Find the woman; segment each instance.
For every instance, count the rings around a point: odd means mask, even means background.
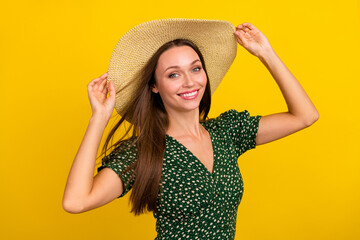
[[[63,206],[66,211],[73,213],[81,213],[101,206],[123,196],[131,189],[132,212],[139,214],[145,210],[153,211],[156,221],[157,239],[233,239],[235,235],[237,209],[243,195],[243,183],[236,159],[246,151],[255,147],[289,135],[313,124],[318,119],[319,114],[300,84],[277,56],[263,33],[250,23],[244,23],[231,30],[236,42],[262,61],[277,82],[288,106],[288,112],[273,114],[265,116],[250,116],[246,110],[239,112],[233,109],[225,112],[213,119],[206,119],[210,108],[211,94],[231,64],[233,57],[234,49],[224,53],[225,59],[218,59],[225,50],[216,51],[212,58],[205,48],[223,47],[218,41],[211,47],[209,42],[194,44],[198,37],[185,34],[184,26],[192,25],[186,20],[182,20],[175,32],[188,36],[188,40],[178,39],[164,42],[148,60],[140,72],[140,79],[135,73],[131,81],[138,81],[132,91],[126,91],[126,86],[115,85],[111,79],[106,89],[107,73],[91,81],[88,85],[88,93],[93,113],[86,132],[70,171],[64,195]],[[109,141],[120,125],[126,120],[132,124],[133,133],[131,137],[117,142],[111,154],[105,156],[97,175],[93,177],[96,155],[103,132],[112,114],[114,107],[122,117],[110,133],[104,146],[105,153]],[[200,30],[200,21],[192,30],[205,31],[199,35],[205,41],[213,41],[203,33],[219,33],[214,29],[219,22],[206,22],[207,30]],[[131,94],[131,98],[119,100],[122,94]],[[223,44],[231,46],[232,37]],[[158,29],[163,30],[165,25],[160,22]],[[214,72],[218,68],[223,71],[220,75]],[[171,20],[165,23],[173,29]],[[126,59],[125,64],[131,61],[131,57]],[[156,32],[152,24],[151,31]],[[202,45],[202,51],[197,47]]]

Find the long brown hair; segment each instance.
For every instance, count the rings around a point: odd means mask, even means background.
[[[124,171],[125,173],[134,167],[134,182],[131,195],[129,201],[133,202],[131,211],[136,215],[142,214],[146,210],[156,212],[157,200],[162,174],[162,166],[165,149],[166,131],[169,123],[168,116],[162,101],[160,94],[153,93],[151,89],[155,81],[155,71],[159,57],[165,51],[173,47],[180,46],[188,46],[192,47],[199,57],[207,77],[207,82],[204,94],[199,106],[200,121],[205,121],[209,112],[211,103],[211,97],[210,84],[203,57],[197,46],[191,41],[184,39],[177,39],[167,43],[160,47],[154,55],[150,59],[144,67],[140,83],[135,93],[135,97],[129,101],[124,114],[111,130],[103,146],[103,153],[106,157],[106,151],[110,140],[114,135],[119,126],[124,123],[125,119],[129,120],[131,124],[126,130],[125,134],[114,144],[109,148],[120,146],[124,141],[124,137],[133,129],[131,138],[135,139],[137,150],[137,160]]]

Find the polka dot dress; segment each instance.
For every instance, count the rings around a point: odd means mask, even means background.
[[[174,138],[166,134],[166,144],[162,172],[162,179],[158,195],[157,213],[155,213],[157,236],[154,240],[167,239],[234,239],[235,235],[237,211],[244,191],[243,182],[237,161],[238,157],[245,152],[256,147],[255,140],[261,116],[250,116],[247,110],[240,112],[233,109],[225,112],[216,118],[211,119],[201,124],[209,133],[212,141],[214,158],[214,169],[212,173],[208,170],[192,152]],[[128,147],[128,151],[119,152],[115,150],[104,158],[103,164],[98,171],[105,167],[113,169],[121,178],[124,183],[124,190],[119,198],[125,195],[132,187],[134,180],[133,170],[121,175],[121,173],[125,168],[136,160],[136,146],[130,146],[131,141],[127,141],[123,146]]]

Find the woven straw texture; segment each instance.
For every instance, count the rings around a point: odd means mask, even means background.
[[[112,54],[108,70],[108,78],[107,83],[112,80],[116,89],[116,97],[115,110],[122,116],[126,104],[133,96],[134,91],[140,81],[140,74],[142,69],[154,53],[165,43],[178,38],[188,39],[196,44],[203,55],[210,82],[211,92],[213,94],[230,67],[236,56],[237,46],[236,37],[234,36],[235,28],[230,22],[221,20],[194,19],[174,18],[168,19],[160,19],[142,23],[134,27],[123,35],[117,44]]]

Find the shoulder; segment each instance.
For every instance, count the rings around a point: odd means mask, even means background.
[[[112,150],[110,154],[106,155],[103,159],[103,161],[107,161],[111,159],[123,159],[135,158],[137,153],[136,140],[138,138],[134,137],[130,137],[130,138],[123,140]]]
[[[238,111],[235,109],[230,109],[220,114],[218,117],[207,120],[204,124],[207,128],[217,132],[222,135],[233,135],[231,136],[248,135],[251,133],[256,132],[260,121],[261,115],[251,116],[248,110]]]
[[[220,114],[218,117],[209,119],[204,123],[212,127],[218,127],[223,128],[234,127],[235,125],[239,125],[241,124],[241,120],[250,117],[249,111],[245,110],[244,110],[240,112],[235,109],[230,109]]]

